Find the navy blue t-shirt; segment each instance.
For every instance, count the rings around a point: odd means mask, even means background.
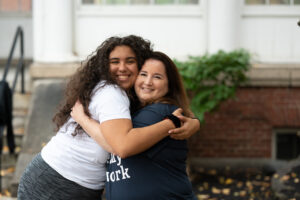
[[[174,140],[169,137],[166,137],[151,148],[140,154],[124,159],[114,155],[112,155],[108,163],[106,178],[107,178],[106,187],[106,198],[109,200],[176,200],[183,199],[185,200],[196,199],[192,191],[192,186],[186,173],[187,144],[187,140]],[[171,114],[177,107],[173,105],[158,103],[156,103],[143,108],[134,114],[132,120],[134,128],[143,127],[162,121],[165,115]]]

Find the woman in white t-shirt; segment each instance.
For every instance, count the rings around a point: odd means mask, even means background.
[[[27,167],[21,178],[18,190],[18,199],[22,200],[47,199],[90,199],[100,199],[105,183],[105,164],[108,158],[108,151],[112,152],[110,147],[106,146],[101,134],[91,137],[74,121],[70,115],[73,106],[78,99],[83,105],[86,114],[99,122],[104,131],[109,131],[114,134],[118,134],[119,139],[115,141],[118,148],[114,149],[113,153],[125,157],[142,152],[170,134],[169,130],[173,129],[174,138],[187,138],[198,130],[200,125],[198,121],[185,118],[184,126],[176,130],[172,120],[166,120],[145,128],[133,129],[130,114],[130,104],[134,104],[136,98],[132,88],[140,68],[151,51],[151,43],[139,37],[131,35],[126,37],[112,37],[103,42],[92,56],[77,71],[71,78],[67,86],[64,104],[53,119],[57,127],[57,133]],[[98,146],[95,140],[100,141]]]

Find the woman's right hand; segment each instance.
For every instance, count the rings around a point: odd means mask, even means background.
[[[172,114],[179,118],[181,122],[181,127],[169,130],[170,137],[174,139],[181,140],[188,139],[200,129],[200,121],[197,119],[192,118],[183,116],[182,114],[183,110],[181,108],[177,108]]]
[[[81,125],[88,119],[90,118],[85,114],[83,106],[79,100],[78,99],[73,107],[72,106],[71,112],[70,114],[73,119],[79,124]]]

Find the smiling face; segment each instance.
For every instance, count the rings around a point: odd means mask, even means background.
[[[111,52],[109,56],[109,62],[110,70],[112,77],[116,80],[120,87],[121,87],[125,90],[129,90],[134,84],[135,81],[138,74],[138,70],[137,59],[135,54],[130,47],[122,45],[123,46],[116,46]]]
[[[135,90],[138,97],[141,103],[144,104],[152,102],[157,100],[160,98],[165,96],[168,92],[168,79],[165,68],[164,64],[161,61],[153,59],[148,59],[144,64],[142,67],[141,71],[139,73],[135,83]]]

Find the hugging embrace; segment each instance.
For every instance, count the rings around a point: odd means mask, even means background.
[[[164,53],[152,50],[150,42],[138,36],[130,35],[125,37],[111,37],[104,41],[71,78],[66,89],[64,102],[53,120],[57,127],[57,132],[41,151],[26,168],[21,178],[18,190],[18,199],[23,200],[47,199],[80,200],[100,199],[105,187],[106,200],[149,200],[196,199],[186,172],[187,146],[187,139],[199,130],[200,124],[189,109],[188,100],[181,78],[173,61]]]

